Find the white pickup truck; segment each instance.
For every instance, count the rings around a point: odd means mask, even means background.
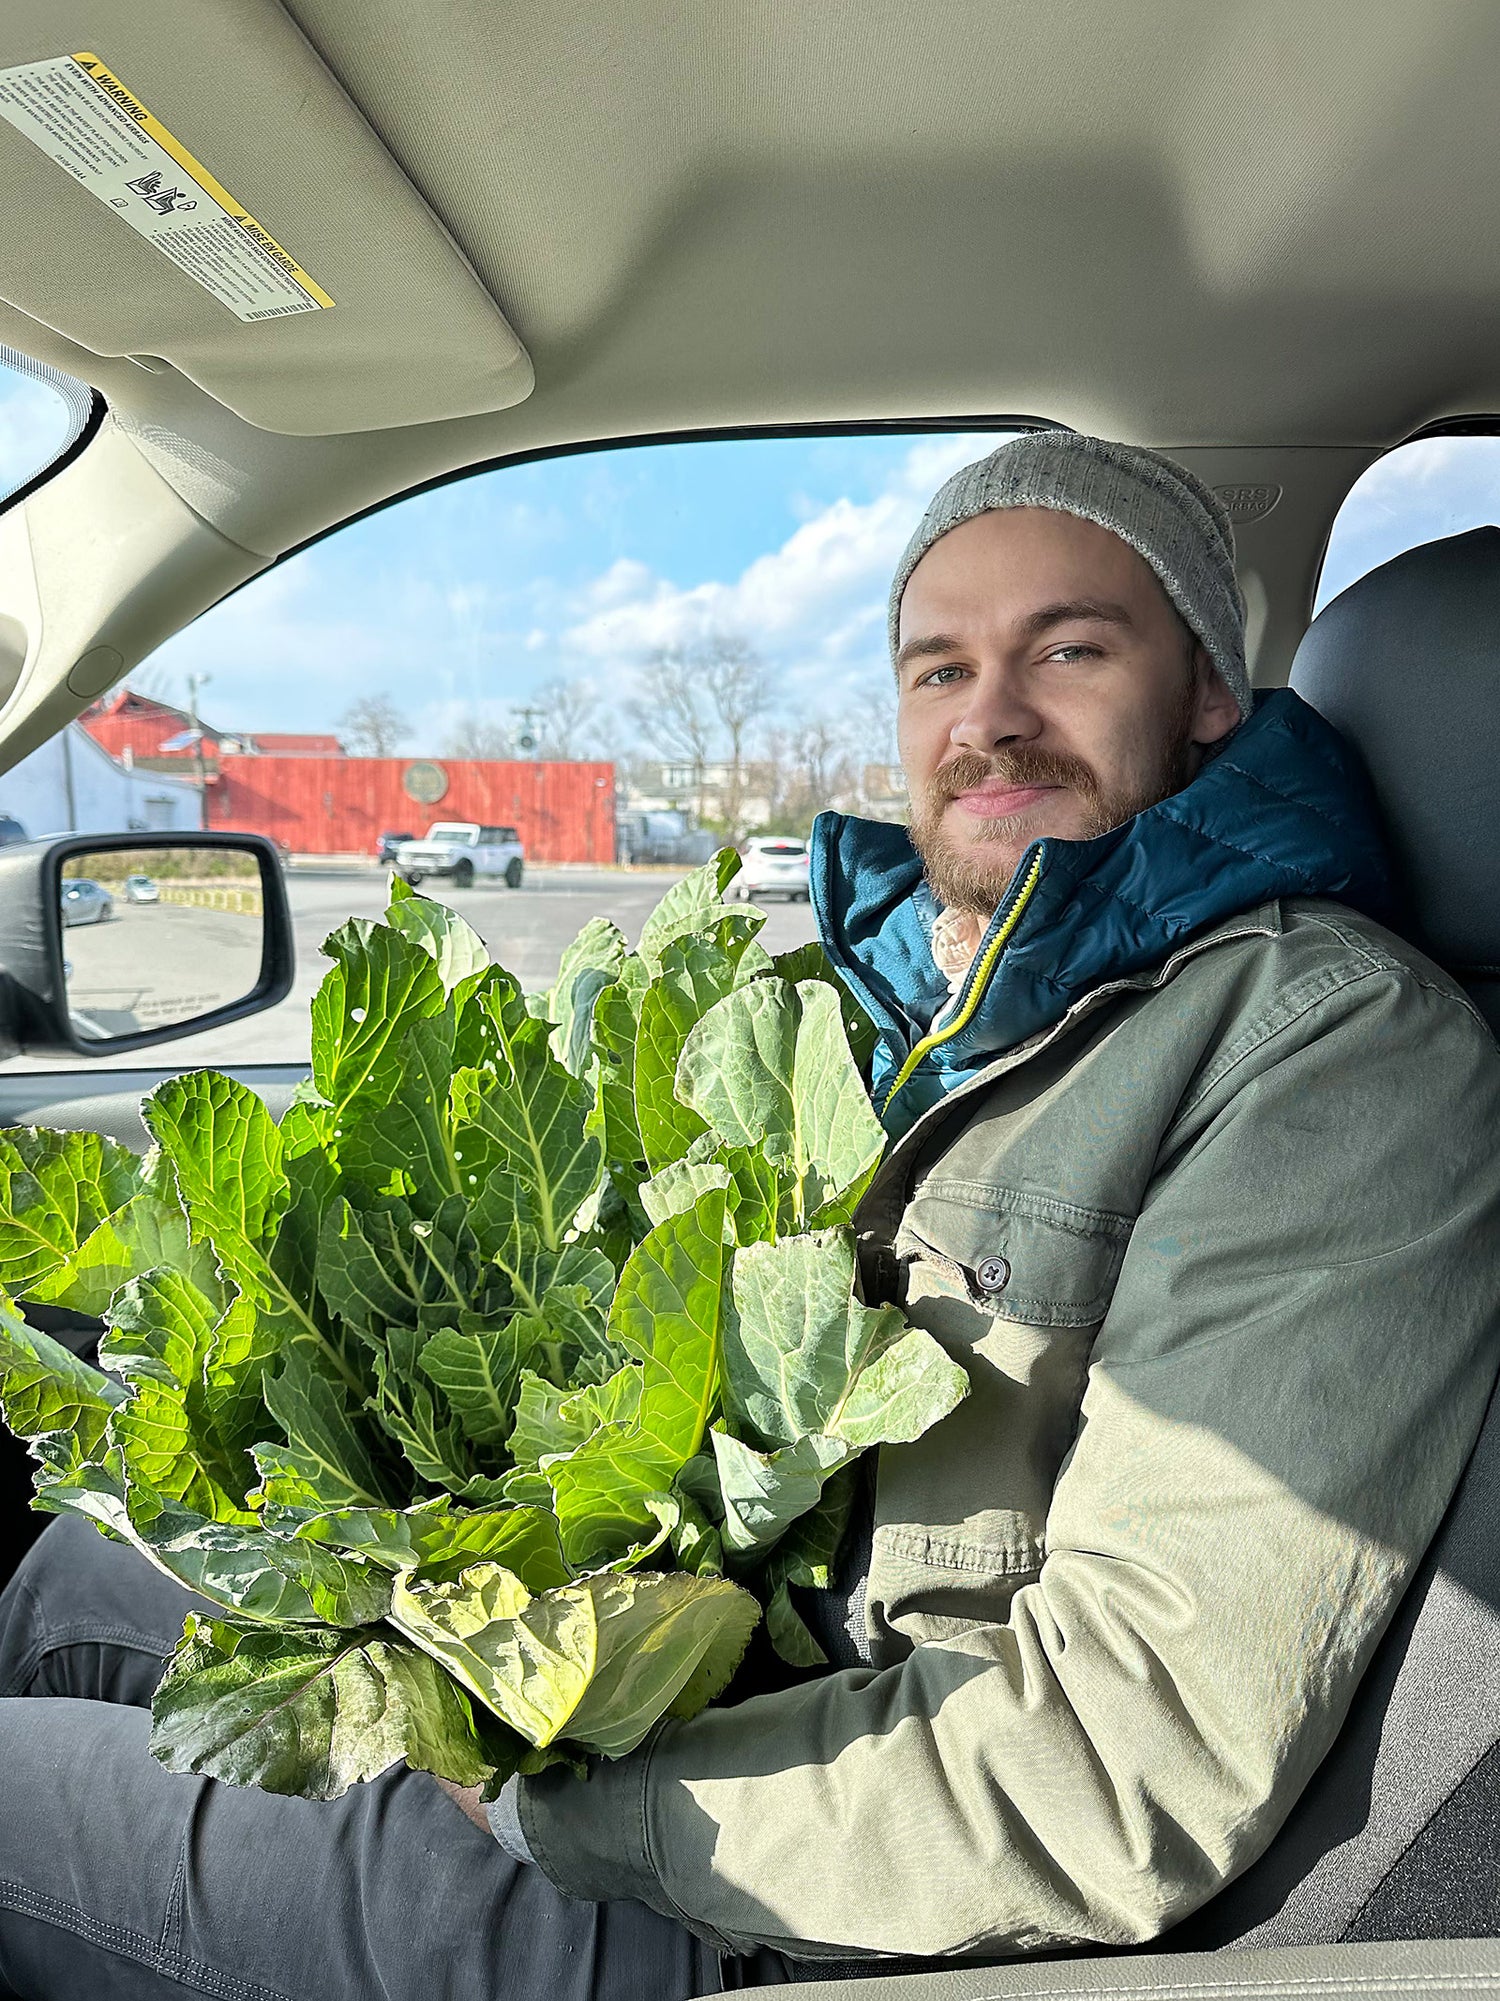
[[[446,878],[456,887],[466,887],[483,878],[503,880],[511,889],[522,886],[524,853],[516,828],[465,822],[440,822],[432,824],[422,838],[400,843],[393,859],[394,871],[414,888],[428,877]]]

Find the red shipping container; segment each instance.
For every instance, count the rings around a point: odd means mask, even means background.
[[[206,823],[210,828],[264,833],[295,853],[373,855],[380,833],[409,830],[420,836],[435,821],[468,821],[517,827],[529,862],[613,863],[615,856],[615,773],[613,763],[292,756],[223,756],[208,789]],[[408,783],[424,796],[425,804],[414,797]]]

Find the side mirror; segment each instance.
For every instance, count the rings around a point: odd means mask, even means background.
[[[19,1050],[93,1057],[139,1050],[165,1040],[218,1027],[273,1006],[290,992],[294,967],[292,928],[281,864],[272,842],[257,835],[164,833],[76,835],[0,848],[0,1031]]]

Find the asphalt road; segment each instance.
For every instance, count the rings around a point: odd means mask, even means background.
[[[185,1020],[231,1003],[255,985],[261,967],[262,931],[259,917],[162,902],[139,905],[117,896],[110,920],[67,927],[63,940],[70,1007],[85,1033],[91,1025],[102,1036],[124,1034]]]
[[[612,917],[634,944],[644,919],[682,870],[529,869],[520,891],[486,883],[458,892],[437,881],[424,884],[423,890],[448,902],[474,926],[494,954],[531,991],[551,984],[563,949],[593,915]],[[319,948],[328,934],[349,916],[379,917],[385,909],[387,874],[377,867],[336,869],[294,865],[287,877],[296,941],[297,971],[291,996],[277,1007],[212,1033],[175,1039],[132,1056],[96,1058],[86,1064],[91,1073],[106,1068],[163,1068],[196,1064],[306,1063],[309,1058],[309,1001],[329,963]],[[124,921],[124,904],[110,924],[69,929],[65,948],[80,986],[85,973],[97,998],[107,989],[138,986],[141,970],[136,941],[145,934]],[[773,953],[792,948],[816,935],[810,905],[767,901],[763,942]],[[65,1059],[23,1056],[0,1066],[4,1070],[53,1070],[76,1067]],[[103,956],[114,947],[121,949],[125,975],[109,972]]]

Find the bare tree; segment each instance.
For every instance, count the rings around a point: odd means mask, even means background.
[[[772,832],[789,831],[782,826],[798,782],[796,766],[796,740],[793,730],[778,723],[765,733],[767,827]]]
[[[540,740],[545,753],[554,759],[567,760],[583,757],[597,742],[602,711],[597,689],[588,680],[557,678],[544,683],[535,693],[533,705],[541,714]]]
[[[848,720],[815,715],[776,725],[765,734],[765,761],[747,768],[749,775],[764,774],[763,788],[767,802],[766,831],[806,836],[817,813],[830,807],[861,810],[860,783],[864,762],[883,746],[880,721],[873,724],[864,709]]]
[[[383,692],[360,697],[339,718],[338,729],[346,750],[352,754],[384,757],[392,755],[410,734],[410,723]]]
[[[636,697],[630,704],[630,713],[646,740],[665,758],[692,765],[696,810],[699,820],[704,817],[705,768],[713,745],[715,720],[713,708],[690,649],[678,645],[658,647],[648,656],[638,672]]]
[[[727,773],[724,794],[724,813],[729,839],[736,844],[742,838],[747,754],[753,733],[770,706],[770,681],[763,663],[743,636],[720,632],[709,637],[694,653],[699,673],[706,682],[709,702],[726,750]]]
[[[514,751],[508,731],[501,721],[476,709],[460,710],[450,723],[442,743],[442,754],[450,758],[491,761],[512,759]]]

